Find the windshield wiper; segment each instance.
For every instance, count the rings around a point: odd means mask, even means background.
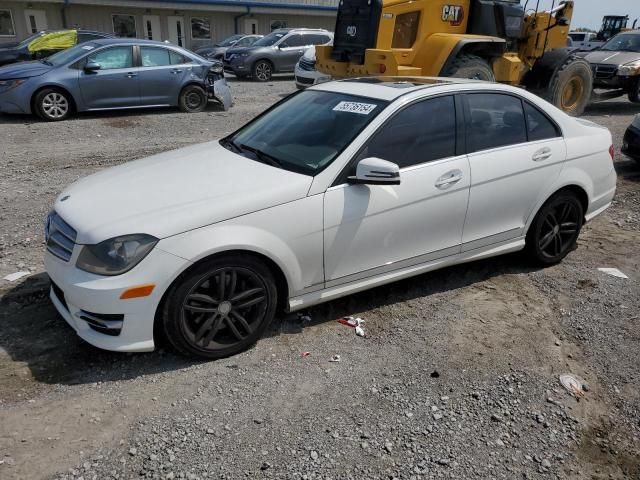
[[[238,145],[231,139],[227,138],[223,138],[220,142],[224,147],[231,147],[229,148],[237,153],[242,153],[242,148]]]
[[[235,144],[235,145],[243,150],[249,151],[254,154],[259,161],[266,163],[279,168],[283,168],[281,161],[274,157],[256,148],[252,147],[242,144],[239,145]]]
[[[47,60],[42,58],[41,63],[51,66],[53,66],[53,64]]]

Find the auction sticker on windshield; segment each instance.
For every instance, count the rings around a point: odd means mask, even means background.
[[[371,113],[375,109],[377,105],[364,103],[355,102],[341,101],[332,109],[335,111],[346,112],[367,115]]]

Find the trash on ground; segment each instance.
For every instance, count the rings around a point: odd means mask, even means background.
[[[336,354],[337,355],[333,355],[329,362],[334,362],[336,363],[341,361],[341,356]]]
[[[628,279],[629,277],[617,268],[598,268],[599,271],[618,278]]]
[[[307,357],[311,355],[311,352],[307,352],[309,351],[305,352],[302,352],[301,357]]]
[[[298,320],[302,323],[310,323],[312,320],[310,316],[308,315],[298,314]]]
[[[431,378],[439,378],[440,375],[438,371],[436,370],[434,370],[430,375]]]
[[[4,281],[5,280],[12,282],[29,275],[32,273],[28,271],[20,271],[8,275],[4,277]]]
[[[355,318],[350,316],[346,316],[336,321],[341,324],[355,329],[356,336],[365,337],[365,332],[362,326],[365,321],[361,318]]]
[[[577,378],[572,375],[568,374],[564,374],[559,376],[559,380],[561,384],[568,392],[577,397],[584,397],[583,384]]]

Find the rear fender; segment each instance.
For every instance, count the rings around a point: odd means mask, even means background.
[[[490,36],[470,35],[438,34],[434,34],[423,44],[417,57],[417,59],[425,58],[427,60],[423,68],[424,75],[437,76],[443,76],[458,56],[465,53],[474,54],[487,59],[503,55],[506,50],[506,42],[504,39]]]

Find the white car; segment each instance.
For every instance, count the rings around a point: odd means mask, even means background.
[[[597,34],[592,32],[569,32],[568,37],[572,42],[570,46],[577,48],[581,50],[592,50],[599,46],[603,45],[605,41],[599,41],[597,38]]]
[[[102,171],[73,184],[60,195],[47,221],[45,267],[52,281],[51,299],[60,313],[84,340],[101,348],[119,351],[146,351],[154,349],[154,331],[163,333],[179,352],[215,359],[241,351],[259,339],[279,309],[296,311],[349,294],[447,266],[524,249],[533,260],[545,266],[559,262],[573,249],[582,225],[606,209],[614,197],[616,184],[611,133],[604,127],[570,117],[534,95],[517,88],[471,80],[366,78],[324,83],[288,97],[224,139],[171,151]]]
[[[295,82],[298,89],[303,89],[318,84],[327,82],[331,80],[331,76],[318,71],[315,67],[316,61],[315,47],[313,46],[307,49],[296,65],[294,71]]]

